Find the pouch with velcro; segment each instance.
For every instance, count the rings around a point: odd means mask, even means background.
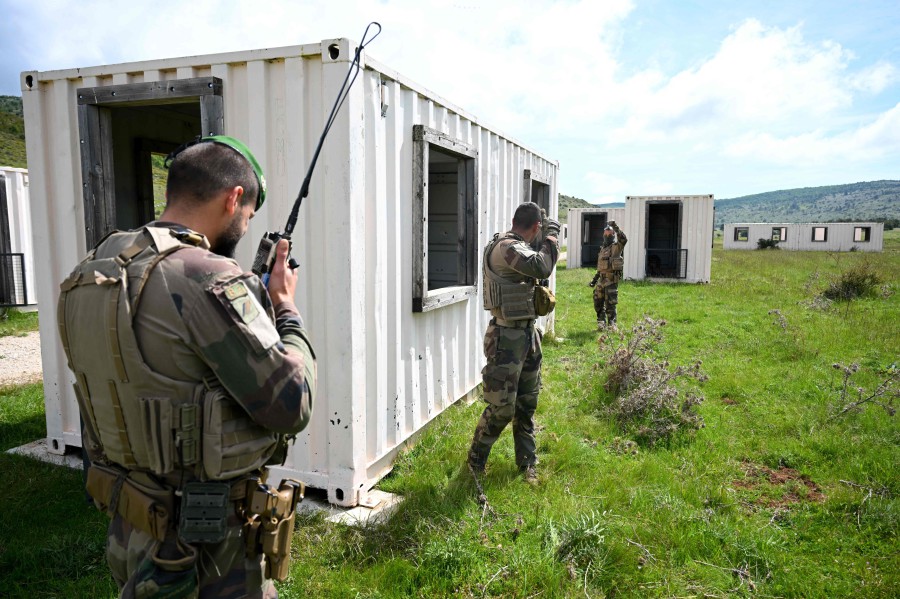
[[[616,256],[611,259],[611,269],[617,271],[623,270],[624,266],[624,258],[621,256]]]
[[[125,474],[115,469],[92,463],[87,472],[86,489],[93,499],[97,508],[111,517],[117,514],[133,526],[160,541],[164,540],[168,529],[174,501],[173,495],[170,490],[150,488],[127,478]]]
[[[177,467],[186,467],[196,464],[199,460],[200,407],[194,403],[176,403],[168,398],[140,398],[140,405],[143,441],[143,446],[147,453],[146,458],[152,471],[157,474],[165,474],[171,472]]]
[[[537,316],[544,316],[549,314],[555,309],[556,299],[554,292],[548,287],[537,285],[534,289],[534,300],[535,312]]]
[[[234,478],[260,468],[268,462],[276,449],[278,438],[276,434],[253,422],[245,410],[219,386],[211,386],[206,390],[203,400],[203,425],[202,454],[203,466],[206,476],[213,480],[224,480]]]

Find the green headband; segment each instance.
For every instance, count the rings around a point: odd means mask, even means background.
[[[202,138],[198,141],[202,142],[212,142],[227,146],[238,152],[249,162],[257,178],[259,190],[255,209],[259,210],[265,201],[266,191],[266,180],[261,167],[247,146],[235,138],[223,135],[217,135]]]

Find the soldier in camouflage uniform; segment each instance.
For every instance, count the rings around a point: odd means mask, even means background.
[[[617,318],[618,284],[622,277],[622,267],[623,253],[627,240],[625,235],[614,221],[610,221],[604,231],[603,245],[598,255],[597,272],[588,285],[594,288],[593,297],[598,329],[602,329],[607,326],[615,327]]]
[[[468,465],[475,475],[483,472],[492,447],[507,424],[512,423],[516,462],[530,484],[537,481],[535,467],[537,462],[533,418],[541,385],[540,371],[542,358],[540,333],[535,327],[534,290],[535,280],[550,277],[559,255],[558,243],[559,223],[552,219],[547,222],[549,231],[537,252],[529,245],[540,233],[542,224],[539,206],[529,202],[519,206],[514,215],[511,231],[496,235],[484,252],[485,306],[493,316],[485,333],[484,350],[487,362],[482,372],[484,398],[487,404],[477,425],[468,456]]]
[[[134,231],[117,232],[104,239],[61,286],[60,327],[84,420],[83,444],[93,463],[88,475],[88,489],[92,490],[92,473],[110,470],[115,478],[110,492],[91,491],[97,505],[112,515],[108,533],[107,560],[122,597],[277,598],[275,586],[265,575],[266,562],[262,553],[249,558],[243,530],[247,492],[265,480],[264,465],[285,448],[277,441],[301,431],[309,422],[316,383],[316,361],[294,299],[297,276],[286,264],[289,243],[280,241],[267,289],[256,275],[245,272],[231,256],[264,198],[265,180],[250,151],[231,137],[206,138],[175,155],[168,175],[166,208],[159,220]],[[222,482],[227,495],[223,518],[224,540],[193,544],[182,541],[178,513],[186,484],[207,479]],[[82,323],[96,320],[108,308],[78,301],[77,291],[120,282],[102,271],[103,264],[121,264],[128,271],[127,302],[132,324],[118,316],[112,331],[94,330]],[[172,510],[161,530],[147,529],[147,514],[136,507],[143,496],[161,497],[150,522],[162,504]],[[201,416],[187,425],[185,421],[198,400]],[[131,389],[138,389],[141,413],[129,401]],[[111,376],[99,371],[114,362]],[[147,493],[127,495],[125,490],[136,488]],[[107,398],[107,383],[119,393]],[[95,344],[96,352],[77,350]],[[219,430],[207,428],[218,421]],[[153,417],[154,409],[166,417]]]

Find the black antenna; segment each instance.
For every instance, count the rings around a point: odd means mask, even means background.
[[[349,94],[350,89],[359,73],[362,50],[379,35],[382,29],[379,23],[371,22],[366,28],[359,46],[356,49],[354,57],[334,104],[311,161],[297,198],[288,219],[284,232],[284,237],[289,239],[298,219],[299,209],[304,198],[308,196],[310,182],[317,160],[326,137],[333,123],[340,108]],[[367,39],[370,29],[374,24],[378,29],[371,38]]]

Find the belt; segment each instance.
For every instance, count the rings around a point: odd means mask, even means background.
[[[535,321],[534,319],[518,320],[512,321],[500,319],[495,317],[491,321],[498,326],[509,328],[523,329],[527,329],[533,325]]]

